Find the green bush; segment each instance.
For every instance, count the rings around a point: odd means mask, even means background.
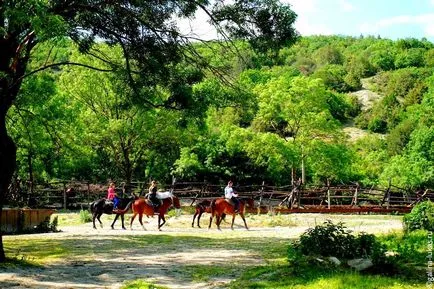
[[[48,217],[42,222],[33,229],[34,230],[29,231],[29,233],[41,233],[56,232],[60,231],[57,229],[58,221],[58,216],[54,217],[52,222],[50,224],[50,217]]]
[[[434,231],[434,204],[430,201],[425,201],[418,204],[412,209],[411,213],[405,215],[403,220],[404,226],[406,232],[412,231],[420,229],[424,229],[430,231]]]
[[[330,221],[326,221],[323,224],[307,230],[300,238],[299,242],[293,247],[303,255],[308,256],[330,256],[347,259],[349,258],[372,257],[374,253],[379,255],[384,254],[385,250],[377,240],[374,235],[366,234],[362,234],[355,236],[348,230],[344,227],[342,223],[334,224]],[[293,258],[295,252],[291,251],[287,251],[292,255],[287,257]]]
[[[85,223],[90,222],[92,221],[92,217],[89,211],[87,210],[81,210],[79,214],[80,220],[81,223]]]

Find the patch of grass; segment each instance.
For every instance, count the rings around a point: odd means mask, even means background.
[[[309,267],[303,268],[298,274],[294,274],[293,269],[288,266],[283,265],[281,266],[261,266],[247,269],[240,278],[230,283],[229,288],[238,289],[256,288],[283,289],[380,289],[419,289],[426,288],[425,283],[421,283],[376,275],[376,276],[363,275],[355,272],[339,270],[327,270],[316,267]]]
[[[129,281],[131,282],[127,282],[120,288],[123,289],[169,289],[168,287],[160,286],[155,285],[144,280],[138,279],[140,280]]]
[[[224,276],[229,277],[235,277],[240,274],[237,274],[238,269],[236,265],[219,266],[217,265],[191,265],[189,266],[183,266],[180,270],[183,274],[187,278],[196,282],[206,282],[213,278]]]
[[[91,211],[85,210],[81,210],[79,214],[81,224],[82,223],[87,223],[92,221],[92,216],[90,212]]]
[[[427,254],[428,232],[424,230],[419,230],[411,232],[405,234],[401,232],[396,232],[385,235],[381,235],[377,238],[386,246],[387,250],[397,253],[396,260],[404,263],[423,267],[426,265],[427,259]]]
[[[5,262],[0,263],[0,269],[12,268],[16,268],[20,267],[24,268],[33,267],[40,267],[40,265],[35,262],[34,262],[33,258],[30,258],[24,255],[20,255],[20,253],[16,251],[16,255],[10,258],[6,258]]]

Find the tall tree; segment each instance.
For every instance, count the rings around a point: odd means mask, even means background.
[[[67,36],[79,44],[80,50],[110,64],[111,69],[92,68],[101,71],[124,70],[129,84],[140,101],[151,106],[183,108],[183,94],[175,89],[165,101],[161,102],[155,99],[149,99],[142,87],[153,87],[158,85],[176,88],[176,71],[170,69],[182,60],[196,63],[201,67],[205,66],[202,60],[196,57],[194,46],[190,45],[192,38],[180,33],[174,18],[192,18],[198,9],[205,10],[211,22],[226,39],[232,36],[251,40],[256,48],[263,50],[292,42],[298,36],[292,26],[297,15],[287,5],[283,5],[275,0],[238,0],[227,5],[222,1],[216,1],[214,5],[208,0],[191,1],[187,0],[137,1],[102,1],[80,0],[75,1],[57,0],[10,0],[0,2],[0,211],[3,205],[5,194],[15,168],[16,147],[6,130],[6,115],[18,95],[23,79],[28,75],[46,68],[61,65],[86,65],[69,62],[50,63],[31,72],[27,71],[28,64],[32,57],[32,51],[37,44],[52,39]],[[121,48],[125,59],[124,66],[112,62],[102,53],[92,46],[97,41],[118,44]],[[0,261],[6,260],[0,234]]]

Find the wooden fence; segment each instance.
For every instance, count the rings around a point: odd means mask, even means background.
[[[271,186],[263,183],[259,185],[234,186],[235,190],[239,193],[240,197],[246,197],[253,198],[260,211],[274,210],[284,212],[309,212],[313,211],[326,212],[382,211],[386,212],[390,211],[405,212],[410,210],[413,205],[424,199],[434,200],[434,191],[429,189],[415,192],[390,185],[386,188],[362,187],[356,184],[348,185],[316,187],[306,187],[298,185],[278,186]],[[35,186],[35,192],[31,198],[34,207],[63,209],[87,209],[90,202],[106,196],[106,185],[77,182],[60,181],[42,186]],[[204,182],[174,182],[172,184],[160,185],[161,189],[173,191],[181,200],[190,205],[203,199],[211,199],[223,196],[225,184],[212,184]],[[129,195],[129,192],[133,192],[137,195],[142,195],[147,192],[147,182],[133,182],[131,188],[117,188],[117,193]]]
[[[3,209],[1,213],[1,218],[0,231],[7,233],[21,232],[26,231],[30,231],[43,222],[53,214],[55,210],[47,209]]]

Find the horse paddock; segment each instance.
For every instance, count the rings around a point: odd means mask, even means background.
[[[113,216],[104,215],[101,219],[105,227],[93,229],[91,223],[78,224],[78,214],[58,214],[60,233],[3,236],[6,254],[32,266],[5,266],[0,273],[0,288],[120,288],[128,281],[140,279],[167,288],[226,288],[246,269],[267,264],[283,264],[288,242],[295,239],[307,229],[328,219],[338,222],[343,222],[350,230],[379,234],[402,229],[401,216],[383,215],[335,215],[315,214],[269,215],[249,215],[245,218],[250,229],[246,230],[241,219],[237,216],[234,230],[230,230],[230,221],[221,224],[222,231],[217,230],[215,224],[208,231],[209,214],[205,214],[201,220],[202,229],[191,227],[192,215],[184,215],[168,218],[167,223],[161,231],[157,230],[157,218],[144,218],[146,231],[138,224],[133,224],[133,230],[122,230],[120,222],[116,223],[114,231],[110,226]],[[126,223],[130,220],[132,214],[126,214]]]

